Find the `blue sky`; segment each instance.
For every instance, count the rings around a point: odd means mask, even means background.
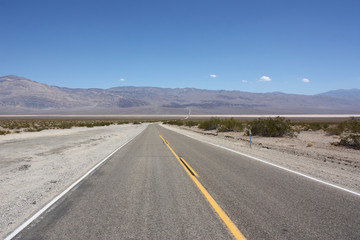
[[[314,94],[336,89],[360,88],[360,0],[337,0],[304,0],[292,1],[250,0],[244,1],[214,0],[120,0],[116,1],[66,0],[0,0],[0,76],[12,74],[25,77],[38,82],[67,87],[88,88],[108,88],[118,86],[148,86],[177,88],[188,87],[211,89],[237,90],[255,92],[270,92],[277,91],[302,94]]]

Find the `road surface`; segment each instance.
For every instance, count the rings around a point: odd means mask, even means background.
[[[49,210],[15,237],[15,239],[233,239],[238,229],[247,239],[360,239],[360,197],[355,195],[283,170],[195,140],[153,124],[131,142],[116,153],[103,165],[62,198]],[[211,203],[204,190],[215,203]],[[233,224],[236,229],[230,229],[229,224]],[[220,211],[226,215],[221,217]]]

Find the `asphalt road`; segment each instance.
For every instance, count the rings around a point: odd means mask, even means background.
[[[316,182],[280,169],[192,139],[155,125],[150,125],[144,132],[115,154],[102,166],[87,178],[32,224],[15,237],[21,239],[231,239],[233,236],[222,219],[214,210],[187,172],[171,151],[184,159],[194,172],[198,174],[197,179],[247,239],[360,239],[360,200],[359,196]],[[160,135],[169,143],[169,147],[161,140]]]

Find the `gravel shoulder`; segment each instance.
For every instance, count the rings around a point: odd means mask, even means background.
[[[249,137],[244,135],[244,133],[231,132],[219,133],[215,131],[205,131],[201,130],[196,127],[191,127],[167,125],[162,125],[163,127],[200,140],[220,145],[264,160],[319,179],[351,190],[360,193],[360,151],[331,145],[331,142],[336,142],[339,137],[331,136],[327,136],[324,131],[308,132],[301,132],[295,137],[264,137],[252,136],[252,149],[250,145]]]
[[[106,127],[82,128],[75,128],[64,130],[46,130],[41,132],[13,134],[0,136],[0,191],[1,195],[0,206],[0,238],[4,238],[12,231],[51,200],[113,151],[119,146],[135,136],[147,127],[147,124],[129,125],[114,125]]]

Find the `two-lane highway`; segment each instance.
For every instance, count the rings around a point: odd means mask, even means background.
[[[308,179],[303,177],[231,152],[209,145],[170,131],[163,131],[164,138],[171,143],[172,148],[179,156],[184,158],[199,176],[199,180],[242,232],[249,239],[360,239],[360,197],[352,194]]]
[[[36,224],[19,234],[21,239],[194,239],[198,238],[209,239],[232,239],[226,228],[219,220],[190,179],[169,150],[163,143],[159,135],[159,127],[152,125],[131,142],[119,151],[105,164],[92,175],[85,180],[50,211],[45,214]]]
[[[360,239],[360,197],[356,195],[316,182],[283,170],[195,140],[155,125],[150,125],[144,132],[115,154],[102,166],[57,203],[30,226],[15,237],[22,239],[230,239],[234,237],[226,223],[190,176],[176,156],[185,160],[187,165],[198,174],[197,181],[204,187],[221,209],[247,239]]]

